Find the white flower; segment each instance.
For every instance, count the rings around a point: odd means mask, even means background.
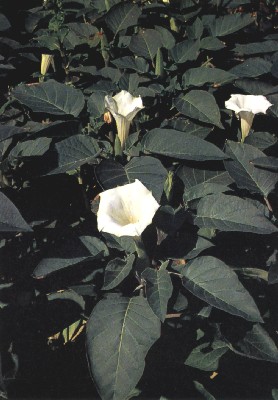
[[[128,184],[104,191],[105,192],[100,193],[100,200],[99,209],[97,215],[98,230],[105,232],[110,233],[119,237],[124,236],[140,236],[147,226],[151,224],[153,218],[157,210],[160,206],[155,199],[152,194],[137,178],[134,183]]]
[[[140,110],[144,108],[141,97],[134,97],[128,92],[123,90],[114,96],[106,95],[105,98],[105,106],[108,111],[112,114],[115,119],[117,128],[118,135],[121,145],[122,150],[126,140],[128,136],[131,122],[135,116]]]
[[[240,118],[241,122],[242,140],[243,143],[248,134],[252,125],[253,119],[255,114],[260,113],[266,113],[267,109],[272,105],[264,96],[260,95],[252,95],[232,94],[230,99],[225,102],[225,108],[235,111],[236,115]]]

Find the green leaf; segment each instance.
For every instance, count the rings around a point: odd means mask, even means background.
[[[133,35],[130,42],[129,48],[132,52],[138,56],[141,56],[152,61],[153,62],[157,52],[158,48],[162,47],[162,43],[160,35],[156,30],[152,29],[147,29],[140,31],[137,35]]]
[[[219,229],[221,231],[238,231],[262,234],[269,234],[277,232],[277,228],[269,221],[259,209],[250,202],[234,196],[226,195],[220,193],[213,195],[207,196],[201,199],[197,207],[197,216],[195,219],[195,223],[200,227]]]
[[[52,138],[43,137],[32,140],[29,140],[21,142],[18,143],[12,150],[9,154],[9,159],[14,158],[20,158],[29,157],[42,156],[49,148],[52,141]]]
[[[155,153],[175,158],[200,161],[211,160],[220,160],[226,158],[223,152],[219,148],[212,144],[195,136],[171,129],[167,129],[155,128],[147,133],[142,140],[142,145],[143,151],[148,152]]]
[[[246,14],[236,13],[237,14],[232,14],[219,17],[213,20],[211,24],[208,27],[209,30],[212,36],[216,37],[220,37],[230,35],[230,34],[238,31],[254,22],[255,20],[250,14]]]
[[[225,166],[230,175],[234,180],[239,188],[247,189],[252,193],[259,193],[266,197],[273,190],[278,179],[278,175],[272,172],[256,168],[251,162],[253,160],[257,158],[268,158],[265,154],[258,149],[250,145],[243,143],[237,143],[232,141],[228,141],[226,147],[226,153],[232,160],[225,161]]]
[[[105,21],[108,26],[113,32],[115,36],[122,30],[137,24],[138,19],[141,14],[141,10],[137,4],[131,3],[120,3],[111,8],[105,17]]]
[[[0,14],[0,31],[2,32],[7,30],[10,29],[11,25],[9,21],[5,15],[1,13]]]
[[[182,166],[177,172],[177,176],[183,181],[184,187],[184,201],[187,202],[198,198],[203,197],[208,194],[227,191],[229,189],[228,187],[233,181],[229,175],[226,171],[216,171],[204,170]]]
[[[274,388],[272,390],[272,396],[273,400],[278,400],[278,389]]]
[[[149,67],[148,63],[144,58],[140,57],[136,57],[136,58],[130,56],[126,56],[124,57],[118,58],[114,60],[111,60],[111,63],[115,65],[119,68],[122,69],[131,69],[136,71],[139,73],[144,73],[148,72]]]
[[[245,333],[244,337],[235,343],[230,343],[229,348],[237,354],[240,354],[249,358],[277,363],[278,363],[278,351],[277,347],[274,342],[264,328],[259,324],[254,324],[252,328]],[[240,327],[237,327],[237,336],[240,332]]]
[[[135,259],[135,258],[134,254],[130,254],[125,261],[119,258],[116,258],[108,263],[105,269],[104,282],[102,289],[105,290],[110,290],[116,287],[128,276],[132,269],[133,263]]]
[[[276,144],[278,141],[277,137],[273,135],[268,132],[252,132],[252,133],[248,135],[245,139],[244,143],[247,144],[251,145],[261,150],[263,150]]]
[[[202,38],[200,44],[200,48],[203,49],[213,51],[221,50],[221,49],[225,48],[225,44],[217,38],[215,37],[210,36],[208,37]]]
[[[183,74],[182,79],[183,86],[201,86],[207,83],[211,83],[218,86],[233,81],[238,77],[236,75],[232,74],[221,69],[215,68],[197,67],[199,68],[193,68],[189,69]]]
[[[261,58],[257,57],[252,57],[254,58],[250,58],[242,63],[237,65],[229,70],[229,73],[233,74],[241,78],[246,77],[250,78],[253,77],[257,77],[261,75],[269,73],[271,69],[272,65],[272,63]]]
[[[155,25],[155,30],[160,34],[162,45],[165,48],[169,50],[170,49],[175,45],[175,39],[171,32],[167,29],[162,26],[159,25]]]
[[[187,116],[198,120],[207,123],[215,125],[223,129],[220,119],[220,113],[219,108],[215,100],[214,96],[206,91],[202,90],[191,90],[190,92],[174,101],[174,104],[178,111]]]
[[[154,157],[134,157],[124,168],[122,165],[111,160],[103,160],[96,170],[97,176],[104,189],[110,189],[127,183],[131,183],[138,179],[150,190],[157,201],[160,201],[164,187],[164,183],[167,176],[167,171],[159,160]]]
[[[194,124],[191,120],[184,118],[175,118],[168,120],[164,120],[162,126],[161,124],[161,128],[172,128],[178,131],[187,132],[185,133],[190,134],[198,137],[202,139],[206,138],[213,128],[211,127],[203,126],[196,124]]]
[[[89,114],[90,112],[90,117],[94,118],[98,118],[102,116],[103,116],[105,109],[105,105],[104,98],[106,94],[102,92],[94,92],[89,98],[87,103],[87,107]]]
[[[166,316],[167,310],[168,301],[172,295],[173,287],[171,279],[168,272],[164,269],[154,270],[156,269],[148,268],[143,271],[141,276],[146,282],[146,294],[148,302],[153,311],[162,322],[164,322]]]
[[[100,41],[100,37],[98,28],[88,23],[73,22],[71,23],[67,23],[67,27],[69,30],[62,44],[68,49],[73,49],[79,45],[86,44],[90,46],[90,47],[94,47],[98,45]]]
[[[202,300],[215,307],[229,313],[243,318],[249,321],[258,322],[263,322],[258,309],[253,299],[249,293],[240,282],[235,272],[219,259],[209,256],[204,256],[193,260],[183,271],[183,284],[189,291]]]
[[[24,132],[25,131],[21,128],[16,126],[3,125],[0,125],[0,142],[8,139],[14,136]]]
[[[194,348],[185,361],[185,365],[205,371],[216,371],[218,368],[220,359],[229,349],[228,344],[220,340],[216,340],[211,343],[207,342],[201,344]]]
[[[99,259],[108,254],[107,246],[99,239],[95,237],[86,236],[82,236],[78,238],[69,238],[59,246],[56,246],[52,251],[51,257],[43,258],[39,263],[33,272],[33,277],[40,279],[52,273],[71,266],[77,265],[83,262],[95,259]]]
[[[64,173],[68,171],[76,169],[82,165],[90,162],[96,158],[100,154],[101,150],[99,147],[98,143],[94,138],[87,136],[79,134],[68,138],[56,144],[55,146],[58,158],[56,166],[47,173],[47,175],[51,175],[55,174]]]
[[[265,157],[259,157],[251,161],[251,164],[255,165],[255,167],[259,167],[265,169],[267,169],[273,171],[278,171],[278,159],[274,157],[267,157],[263,156]]]
[[[82,92],[68,85],[67,85],[51,80],[47,81],[47,82],[29,86],[23,84],[18,86],[12,91],[12,95],[19,101],[28,107],[34,112],[46,113],[56,115],[70,115],[77,117],[83,109],[85,102]]]
[[[32,230],[31,228],[24,219],[17,208],[9,198],[5,194],[0,191],[0,232],[31,232]]]
[[[199,54],[200,45],[200,41],[198,40],[187,39],[187,40],[181,42],[175,45],[170,51],[171,56],[175,62],[176,63],[184,63],[188,61],[196,60]]]
[[[235,49],[234,47],[233,51],[239,54],[246,55],[269,53],[278,51],[278,45],[277,41],[273,40],[269,40],[267,41],[259,42],[243,44],[236,44]]]
[[[154,315],[145,298],[141,297],[126,298],[115,294],[99,302],[94,309],[87,323],[86,341],[87,347],[87,354],[92,375],[96,384],[97,389],[100,395],[103,400],[121,400],[125,399],[137,384],[143,372],[145,364],[145,357],[150,348],[160,335],[160,323],[158,318]]]

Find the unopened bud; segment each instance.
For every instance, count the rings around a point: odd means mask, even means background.
[[[41,75],[45,75],[47,72],[51,63],[52,63],[53,59],[53,55],[46,54],[42,54],[41,61]]]

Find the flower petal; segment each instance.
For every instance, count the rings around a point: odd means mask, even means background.
[[[264,113],[265,114],[267,110],[272,104],[267,100],[265,96],[259,95],[248,95],[236,94],[232,94],[230,99],[229,100],[225,102],[225,107],[228,109],[233,110],[237,114],[242,111],[246,111],[251,112],[254,114],[260,113]]]
[[[123,115],[121,116],[127,117],[133,113],[136,108],[137,110],[133,116],[128,118],[129,121],[131,121],[139,110],[143,108],[144,108],[143,105],[141,97],[134,97],[127,91],[123,90],[113,97],[117,105],[117,110],[118,114]]]

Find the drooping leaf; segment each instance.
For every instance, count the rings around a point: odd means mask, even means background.
[[[254,22],[254,18],[249,14],[234,13],[236,14],[232,14],[219,17],[213,20],[211,24],[208,27],[209,30],[212,36],[216,37],[220,37],[230,35],[230,34],[238,31]]]
[[[181,42],[177,44],[172,48],[170,52],[171,56],[175,62],[176,63],[184,63],[187,61],[196,60],[198,56],[200,47],[200,41],[198,40],[188,39],[186,40]]]
[[[119,258],[116,258],[108,263],[105,269],[104,282],[104,284],[102,288],[104,290],[110,290],[114,288],[120,284],[129,274],[131,271],[133,263],[135,259],[135,258],[134,254],[130,254],[125,261]]]
[[[203,90],[191,90],[190,92],[174,101],[174,104],[178,111],[187,116],[203,122],[215,125],[223,129],[220,119],[220,113],[219,108],[217,104],[213,95]]]
[[[228,82],[230,82],[236,79],[236,74],[232,74],[221,69],[217,68],[211,68],[200,67],[194,68],[189,69],[184,73],[182,78],[183,86],[187,87],[191,85],[194,86],[202,86],[207,83],[211,83],[215,85],[222,85]]]
[[[244,337],[236,342],[237,343],[232,342],[229,346],[231,350],[241,354],[249,358],[260,360],[268,361],[278,363],[278,351],[277,347],[274,342],[264,328],[259,324],[254,324],[252,328],[245,333]],[[237,333],[240,332],[240,328],[237,326]]]
[[[53,80],[48,81],[43,83],[31,85],[19,85],[12,91],[12,95],[19,101],[28,107],[34,112],[44,113],[56,115],[70,115],[77,117],[83,109],[85,102],[82,92],[68,85],[57,82]]]
[[[129,48],[133,53],[137,55],[153,61],[157,53],[158,48],[162,47],[162,44],[161,40],[160,35],[156,30],[152,29],[146,29],[142,31],[140,31],[137,35],[133,35],[130,42]]]
[[[148,351],[153,344],[160,336],[160,323],[158,318],[154,315],[145,298],[141,297],[125,298],[116,294],[110,296],[106,299],[99,301],[97,305],[94,309],[87,323],[86,341],[87,347],[87,354],[92,375],[99,393],[103,400],[122,400],[126,398],[138,382],[143,372],[145,363],[145,357]]]
[[[63,173],[77,168],[86,163],[90,162],[94,159],[100,154],[101,150],[97,142],[94,138],[87,136],[79,134],[68,138],[56,144],[55,147],[57,154],[57,161],[55,167],[51,169],[48,173],[48,175]]]
[[[195,222],[199,227],[203,227],[217,229],[221,231],[235,231],[248,232],[260,234],[269,234],[277,232],[277,228],[269,221],[259,209],[250,202],[237,197],[218,193],[219,194],[210,195],[201,199],[197,207],[197,217],[195,218]]]
[[[32,230],[31,228],[24,219],[17,208],[14,204],[4,193],[0,191],[0,232],[31,232]]]
[[[184,187],[184,201],[189,201],[198,198],[203,197],[208,194],[219,192],[227,191],[229,186],[233,181],[229,175],[226,171],[216,171],[204,170],[195,168],[191,168],[183,166],[177,170],[177,176],[183,181]]]
[[[196,389],[202,396],[205,400],[216,400],[216,398],[210,393],[208,391],[204,386],[203,384],[197,381],[193,381],[194,385]]]
[[[170,49],[175,45],[175,39],[171,32],[167,29],[162,26],[158,25],[156,25],[155,28],[155,30],[159,32],[164,49],[165,48],[169,50]]]
[[[168,301],[172,295],[173,287],[168,271],[163,268],[157,270],[150,268],[146,268],[143,272],[141,276],[146,282],[146,294],[148,302],[153,311],[162,322],[164,322],[166,316],[167,310]]]
[[[233,51],[239,54],[248,55],[270,53],[277,51],[278,51],[278,45],[277,41],[273,40],[267,40],[267,41],[251,43],[243,44],[236,44],[235,49],[234,47]]]
[[[105,21],[108,26],[113,32],[115,37],[121,30],[128,28],[130,26],[136,25],[139,17],[141,15],[141,11],[137,4],[131,3],[120,3],[112,7],[108,12],[105,17]]]
[[[278,175],[273,172],[256,168],[251,162],[257,158],[268,158],[265,154],[253,146],[243,143],[237,143],[232,141],[228,141],[226,147],[226,153],[232,160],[225,161],[225,166],[227,170],[236,183],[238,187],[247,189],[253,193],[259,193],[266,197],[273,190],[278,179]]]
[[[9,158],[18,158],[31,157],[42,156],[49,148],[52,141],[52,138],[42,137],[36,139],[19,142],[12,150],[9,154]]]
[[[220,358],[229,350],[227,343],[220,340],[216,340],[211,343],[206,342],[199,345],[192,350],[185,362],[185,365],[205,371],[216,371],[218,368]]]
[[[147,133],[142,140],[142,147],[145,152],[155,153],[175,158],[200,161],[211,160],[217,160],[224,159],[225,157],[224,153],[214,145],[193,135],[171,129],[167,129],[155,128]]]
[[[225,44],[217,38],[215,37],[209,36],[201,39],[200,44],[200,48],[203,49],[215,51],[225,48]]]
[[[216,258],[209,256],[204,256],[195,259],[182,270],[183,277],[183,285],[192,293],[209,304],[226,312],[243,318],[249,321],[258,322],[263,322],[255,302],[249,293],[240,282],[235,272],[223,262]]]

